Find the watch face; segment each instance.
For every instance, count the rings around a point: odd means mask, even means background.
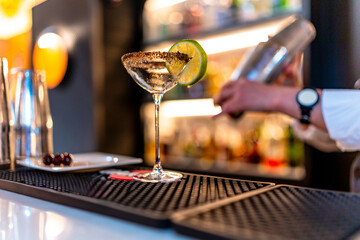
[[[302,105],[306,107],[310,107],[314,106],[317,102],[319,97],[317,93],[314,89],[304,89],[300,91],[298,95],[298,102]]]

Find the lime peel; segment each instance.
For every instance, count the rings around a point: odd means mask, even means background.
[[[178,78],[178,84],[186,86],[190,86],[196,83],[202,79],[205,75],[207,67],[207,54],[198,42],[194,40],[190,40],[186,39],[187,40],[182,40],[174,44],[169,50],[169,52],[178,52],[189,55],[190,60],[184,66],[184,62],[180,62],[173,64],[167,66],[170,73]]]

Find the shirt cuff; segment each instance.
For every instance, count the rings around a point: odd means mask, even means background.
[[[330,137],[336,141],[337,145],[341,150],[346,151],[355,151],[360,149],[360,90],[346,89],[324,89],[322,92],[321,102],[322,106],[322,111],[325,123],[329,133]]]

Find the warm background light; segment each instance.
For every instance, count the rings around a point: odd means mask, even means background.
[[[212,116],[217,114],[221,112],[221,108],[218,106],[214,106],[213,99],[194,99],[192,100],[184,100],[166,101],[162,104],[161,109],[162,107],[162,113],[167,117],[179,117],[200,116]]]
[[[49,89],[54,88],[60,84],[65,75],[68,63],[68,55],[66,46],[64,40],[58,35],[54,33],[45,33],[39,37],[35,45],[33,53],[33,66],[35,70],[41,71],[45,71],[47,85]]]
[[[15,36],[30,30],[32,25],[31,16],[31,8],[29,8],[28,1],[20,0],[0,0],[0,38],[5,39]]]
[[[24,68],[30,68],[31,66],[30,60],[31,44],[31,36],[32,18],[31,9],[32,7],[46,0],[0,0],[0,57],[6,57],[9,63],[9,68],[19,67]]]
[[[264,42],[268,40],[269,36],[273,35],[280,31],[283,27],[294,21],[295,17],[287,17],[289,18],[280,19],[239,30],[228,32],[229,33],[214,34],[210,37],[197,38],[196,40],[201,44],[208,55],[234,51],[235,50],[244,49],[255,46],[260,42]],[[164,41],[164,42],[147,48],[144,50],[151,51],[168,51],[173,42]]]

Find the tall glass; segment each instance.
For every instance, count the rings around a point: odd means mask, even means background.
[[[11,69],[9,76],[12,81],[11,88],[15,89],[14,94],[15,125],[15,136],[16,142],[15,155],[17,159],[23,159],[31,157],[40,158],[44,155],[49,153],[53,153],[53,121],[51,115],[47,88],[44,71],[34,71],[27,69],[17,69]]]
[[[168,91],[177,85],[177,79],[181,72],[182,67],[189,61],[187,55],[179,53],[155,52],[137,52],[133,53],[128,53],[122,56],[122,61],[126,69],[136,83],[146,90],[151,93],[154,101],[155,107],[155,163],[152,172],[139,174],[134,176],[135,180],[146,182],[169,182],[181,179],[182,178],[182,174],[176,172],[164,171],[161,165],[160,154],[159,129],[159,106],[164,93]],[[169,74],[167,66],[177,64],[179,72]]]

